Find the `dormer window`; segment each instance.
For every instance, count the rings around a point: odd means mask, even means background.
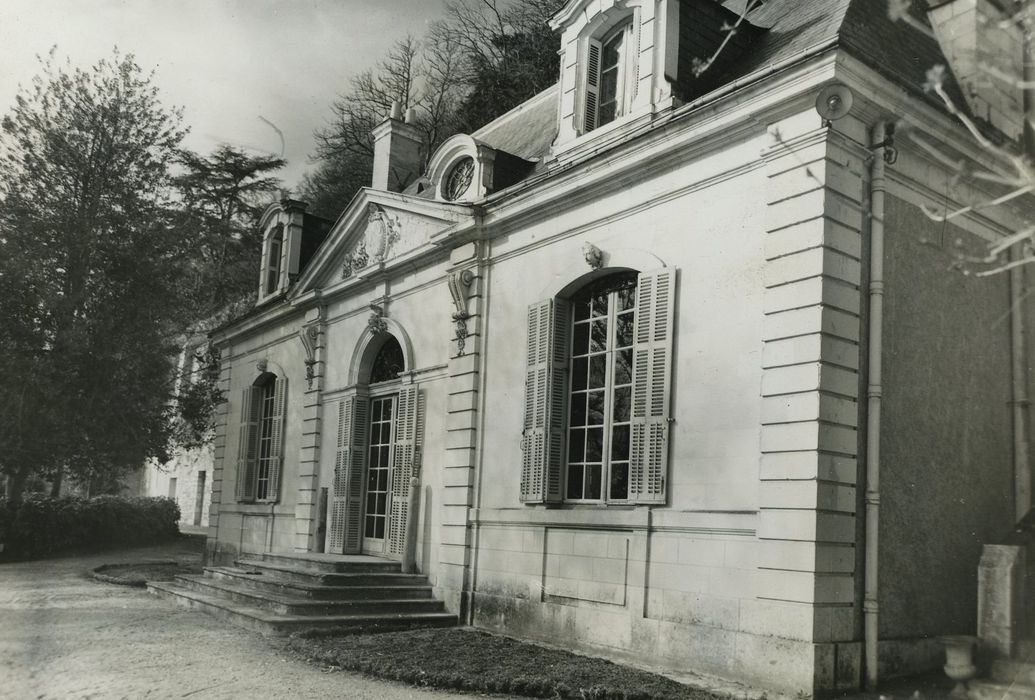
[[[477,201],[520,180],[530,172],[535,164],[519,157],[492,147],[468,134],[456,134],[445,141],[435,152],[429,162],[427,177],[438,201],[462,204]]]
[[[270,295],[275,293],[279,286],[281,269],[283,254],[283,227],[279,225],[275,232],[270,238],[267,251],[267,266],[266,273],[265,294]]]
[[[588,46],[584,131],[590,131],[613,121],[627,111],[628,99],[636,88],[628,78],[636,75],[635,57],[629,49],[631,43],[632,21],[627,21],[604,37],[603,41],[590,40]]]
[[[680,0],[568,0],[550,21],[550,27],[561,34],[560,102],[558,132],[553,148],[554,156],[598,146],[600,141],[634,130],[675,105],[673,87],[678,75],[678,57]]]
[[[258,273],[258,304],[281,298],[282,294],[288,290],[326,236],[331,225],[330,221],[305,213],[306,203],[285,198],[270,205],[260,217],[259,226],[262,233],[262,255]]]

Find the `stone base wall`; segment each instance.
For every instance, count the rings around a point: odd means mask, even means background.
[[[753,513],[698,514],[637,510],[599,514],[587,511],[501,511],[481,514],[495,521],[478,523],[478,548],[470,603],[475,626],[629,660],[635,663],[714,675],[789,694],[828,695],[857,687],[862,651],[860,642],[814,641],[815,630],[798,628],[793,615],[765,600],[765,578],[759,575],[758,557],[764,546],[751,528]]]
[[[271,516],[269,512],[264,513],[224,510],[220,512],[218,531],[211,528],[206,547],[206,564],[211,565],[229,565],[239,556],[260,554],[266,552],[294,552],[295,524],[294,509],[290,507],[278,506]]]
[[[742,682],[774,692],[790,695],[832,695],[845,692],[837,687],[836,678],[857,675],[861,660],[861,643],[817,643],[748,633],[695,623],[679,623],[643,617],[628,610],[614,610],[583,603],[556,603],[478,591],[473,598],[475,626],[525,638],[540,640],[566,648],[600,654],[640,665],[707,674]]]

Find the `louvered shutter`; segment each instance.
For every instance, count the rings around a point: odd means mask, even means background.
[[[627,30],[628,43],[631,49],[632,64],[631,69],[631,76],[626,77],[626,83],[630,92],[628,99],[624,100],[627,105],[632,104],[638,93],[641,68],[640,55],[640,39],[641,29],[638,22],[634,20]],[[620,114],[625,111],[619,103],[618,108]],[[627,61],[626,66],[630,65]]]
[[[409,514],[409,495],[410,481],[415,472],[415,463],[419,445],[418,438],[422,436],[420,408],[420,392],[416,386],[408,386],[401,389],[396,402],[396,431],[393,452],[391,487],[390,519],[388,538],[389,553],[401,556],[404,552],[405,536]]]
[[[241,414],[241,422],[239,430],[238,456],[237,463],[237,501],[251,501],[255,499],[257,458],[258,456],[259,422],[261,406],[261,387],[249,386],[242,391]]]
[[[351,427],[355,414],[355,397],[349,397],[338,402],[338,422],[335,446],[335,457],[330,510],[329,553],[341,553],[345,551],[346,517],[348,506],[348,471]]]
[[[585,95],[583,103],[583,133],[591,131],[597,127],[597,110],[600,73],[601,43],[593,39],[589,39],[588,44],[585,77]]]
[[[672,345],[674,322],[674,302],[676,274],[672,267],[640,273],[638,280],[633,382],[632,435],[629,496],[631,500],[641,503],[665,503],[666,493],[672,364]]]
[[[562,498],[561,478],[564,458],[565,416],[564,407],[567,384],[568,340],[570,329],[570,306],[567,302],[551,299],[529,306],[524,423],[522,445],[521,501],[527,503],[557,502]]]
[[[366,462],[366,449],[369,426],[369,399],[363,394],[349,399],[353,406],[351,423],[346,427],[345,438],[348,442],[347,453],[344,458],[345,473],[345,486],[347,502],[345,520],[345,554],[357,554],[361,552],[362,540],[362,506],[364,469]]]
[[[274,382],[272,407],[270,430],[270,452],[268,460],[268,470],[269,480],[265,502],[278,502],[280,494],[280,487],[283,459],[283,446],[286,416],[287,382],[286,378],[277,378]]]

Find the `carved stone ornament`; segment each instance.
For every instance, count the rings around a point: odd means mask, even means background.
[[[345,256],[342,267],[341,278],[346,279],[352,276],[356,271],[364,268],[368,265],[369,259],[366,250],[364,241],[360,241],[358,245]]]
[[[380,205],[372,203],[368,206],[368,225],[365,240],[367,253],[371,263],[382,263],[389,255],[392,248],[399,238],[399,231],[401,226],[398,216],[390,217]]]
[[[583,256],[588,265],[594,269],[600,269],[604,264],[605,255],[603,251],[591,243],[587,242],[582,245]]]
[[[389,216],[383,207],[375,203],[370,203],[367,210],[368,216],[368,225],[364,236],[345,256],[342,266],[341,279],[347,279],[360,270],[370,265],[383,263],[390,255],[393,247],[400,237],[401,223],[398,216]]]
[[[267,371],[268,363],[267,359],[260,359],[256,361],[256,368],[257,372],[261,373],[265,373]]]
[[[319,329],[317,324],[302,327],[299,331],[299,337],[305,353],[305,376],[307,384],[307,388],[311,389],[315,375],[315,367],[316,359],[315,355]]]
[[[448,281],[448,287],[457,311],[452,315],[456,328],[456,338],[458,349],[458,355],[464,355],[468,330],[466,321],[470,318],[468,307],[468,294],[474,279],[474,274],[469,270],[462,270],[450,274]]]
[[[388,333],[388,327],[384,317],[385,313],[383,307],[374,304],[370,304],[370,308],[372,312],[368,319],[368,325],[374,334]]]

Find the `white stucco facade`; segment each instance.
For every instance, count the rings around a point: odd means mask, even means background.
[[[714,674],[789,693],[824,694],[859,688],[864,662],[864,610],[876,616],[876,593],[865,585],[864,548],[865,480],[867,402],[875,396],[866,361],[873,352],[870,203],[876,192],[889,199],[885,234],[904,246],[928,230],[910,217],[941,200],[930,184],[950,179],[944,163],[902,138],[895,169],[874,170],[885,146],[871,142],[875,125],[906,120],[944,138],[961,158],[983,160],[948,116],[906,92],[828,40],[695,100],[673,101],[663,45],[649,51],[656,98],[596,134],[570,126],[579,98],[565,90],[501,118],[501,126],[531,118],[534,105],[556,106],[559,138],[539,159],[515,158],[509,166],[525,174],[503,184],[499,129],[452,139],[434,156],[428,192],[364,190],[351,202],[287,294],[264,299],[251,314],[212,336],[222,351],[225,403],[218,419],[209,542],[213,560],[277,551],[359,552],[399,559],[401,543],[357,531],[374,507],[386,511],[388,534],[416,518],[414,558],[448,608],[468,624],[668,667]],[[564,308],[586,285],[616,273],[673,281],[671,331],[653,330],[665,352],[660,447],[633,448],[630,464],[661,464],[660,489],[646,498],[570,498],[563,456],[552,465],[548,417],[543,457],[529,457],[539,425],[531,308]],[[239,497],[248,457],[247,394],[271,375],[285,383],[278,495],[269,502]],[[931,434],[909,420],[917,362],[892,341],[886,362],[910,390],[883,389],[899,420],[879,433],[892,457],[881,469],[907,483],[914,469],[937,482],[937,466],[909,448]],[[884,621],[880,662],[890,671],[917,670],[938,663],[929,640],[933,634],[965,631],[966,617],[931,613],[906,630]],[[889,504],[884,555],[894,570],[912,538],[906,511],[936,513],[958,496],[948,487]],[[997,292],[993,281],[935,295],[942,281],[896,268],[877,292],[899,300],[931,292],[935,299]],[[407,483],[390,482],[387,507],[365,497],[382,488],[371,476],[374,440],[384,441],[392,473],[419,478],[419,510],[398,516]],[[640,12],[651,3],[573,3],[557,19],[577,56],[578,23],[594,26],[594,14]],[[852,114],[829,124],[814,109],[818,90],[837,81],[856,95]],[[978,240],[992,239],[1018,222],[1012,212],[965,216],[952,225]],[[565,432],[575,361],[565,345],[551,398]],[[880,580],[892,607],[925,584],[925,576],[897,570],[895,581]],[[402,368],[389,380],[373,381],[377,355],[391,337],[401,346]],[[446,202],[443,185],[463,158],[472,158],[475,187]],[[1002,479],[987,479],[985,504],[971,518],[991,532]],[[366,411],[388,396],[394,403],[391,438],[376,432]],[[956,338],[959,366],[985,363],[979,342]],[[913,320],[893,303],[885,337],[905,337]],[[548,480],[559,474],[561,493],[528,486],[529,473]],[[931,395],[952,404],[958,387],[948,378]],[[934,302],[929,315],[952,319],[956,303]],[[945,589],[945,599],[965,605],[966,583]],[[972,316],[984,325],[1003,310],[980,307]],[[998,415],[982,428],[986,435],[1009,430]],[[982,467],[993,471],[1009,461],[994,453]],[[674,34],[651,27],[652,42],[672,41]],[[579,75],[564,57],[562,86]],[[645,370],[638,365],[631,381],[634,393]],[[1003,358],[986,352],[989,367]]]

